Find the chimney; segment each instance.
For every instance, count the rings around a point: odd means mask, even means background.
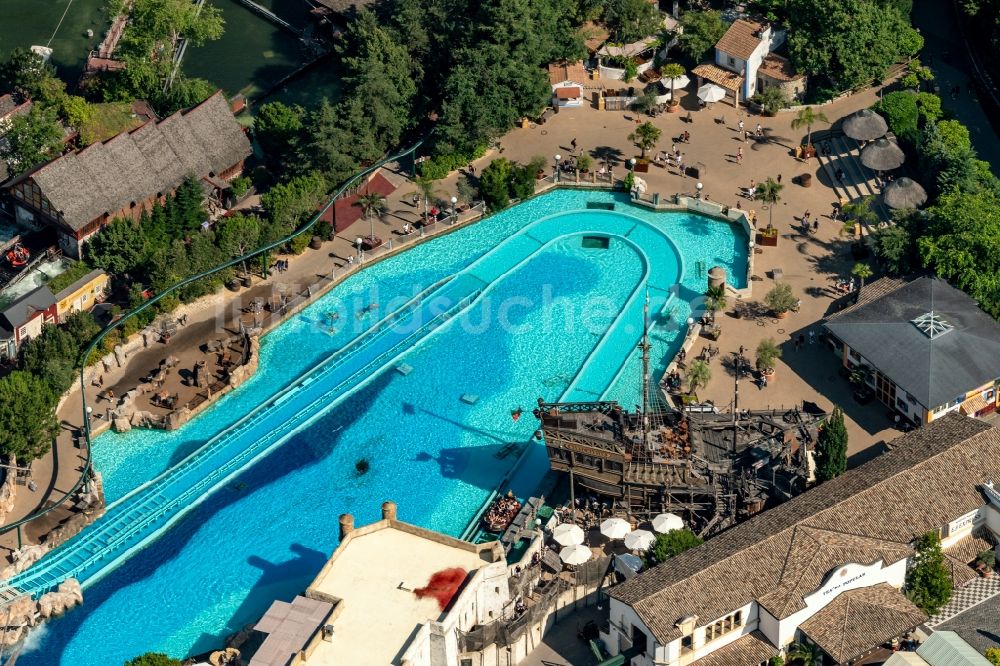
[[[381,507],[383,520],[397,520],[397,506],[395,502],[391,501],[384,501]]]
[[[340,540],[343,541],[349,533],[353,531],[354,527],[354,519],[352,515],[346,513],[340,515],[339,520],[340,536]]]

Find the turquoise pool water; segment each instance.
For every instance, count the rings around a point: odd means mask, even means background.
[[[377,519],[381,500],[396,499],[402,519],[456,535],[514,463],[514,456],[501,460],[492,455],[507,442],[527,442],[536,425],[530,415],[514,423],[510,412],[521,405],[529,412],[535,398],[559,399],[645,277],[642,257],[627,242],[612,242],[608,250],[585,249],[578,234],[548,244],[491,289],[490,296],[409,353],[404,360],[414,371],[404,376],[391,368],[211,496],[157,540],[85,591],[85,607],[50,625],[35,641],[37,649],[24,655],[20,664],[117,664],[138,653],[155,649],[182,656],[214,647],[220,638],[254,621],[275,598],[288,599],[307,585],[336,545],[336,516],[350,511],[361,524]],[[693,299],[704,290],[704,270],[718,264],[727,268],[734,286],[744,286],[747,239],[738,228],[687,214],[654,214],[610,193],[560,191],[540,197],[469,227],[433,240],[356,275],[263,340],[258,375],[194,421],[176,432],[134,431],[125,435],[106,434],[95,441],[95,463],[104,476],[110,502],[179,462],[184,456],[347,342],[350,329],[331,334],[325,314],[335,309],[353,313],[369,303],[405,298],[463,268],[531,222],[551,214],[583,209],[588,201],[616,201],[620,210],[650,223],[671,238],[683,256],[684,275],[654,335],[654,357],[661,366],[676,349]],[[638,398],[636,354],[610,347],[589,360],[614,380],[606,394],[628,403]],[[533,449],[512,485],[517,493],[530,493],[547,466],[541,445],[527,444]],[[372,471],[362,477],[353,472],[356,459],[369,459]],[[459,400],[464,393],[480,396],[473,406]],[[586,323],[558,329],[567,321],[578,322],[587,307]],[[587,232],[587,215],[579,215],[581,233]],[[674,260],[651,255],[650,262]],[[510,305],[502,318],[497,308]]]

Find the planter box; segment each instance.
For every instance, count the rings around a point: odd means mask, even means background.
[[[648,173],[649,169],[649,162],[637,161],[634,167],[634,172],[644,173]]]
[[[755,243],[760,246],[776,247],[778,243],[778,235],[766,235],[762,233],[756,233]]]
[[[376,237],[363,237],[362,249],[366,251],[372,250],[382,245],[385,242],[381,239]]]

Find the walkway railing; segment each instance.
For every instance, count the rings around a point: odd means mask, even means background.
[[[85,447],[81,476],[63,496],[45,507],[21,519],[0,527],[0,535],[17,530],[19,547],[22,542],[22,527],[27,524],[61,507],[84,487],[93,476],[91,429],[85,373],[90,356],[108,335],[124,325],[125,321],[152,307],[162,299],[197,281],[226,269],[240,265],[245,261],[264,255],[284,245],[301,234],[308,233],[323,216],[334,206],[337,199],[356,182],[380,169],[385,165],[413,155],[423,146],[429,135],[425,135],[405,150],[387,157],[347,179],[335,193],[329,197],[325,205],[306,222],[290,234],[243,256],[235,257],[220,265],[184,279],[147,300],[104,328],[81,353],[79,363],[83,426],[83,435],[80,439],[80,446]]]

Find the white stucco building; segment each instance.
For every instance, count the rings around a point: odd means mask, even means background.
[[[951,414],[897,441],[893,450],[760,515],[612,589],[608,632],[602,636],[611,652],[629,655],[633,666],[758,666],[795,641],[815,643],[837,664],[851,664],[889,640],[901,636],[927,619],[901,592],[916,537],[931,530],[940,533],[947,564],[957,586],[976,578],[968,564],[997,541],[1000,527],[1000,475],[1000,430],[959,414]]]

